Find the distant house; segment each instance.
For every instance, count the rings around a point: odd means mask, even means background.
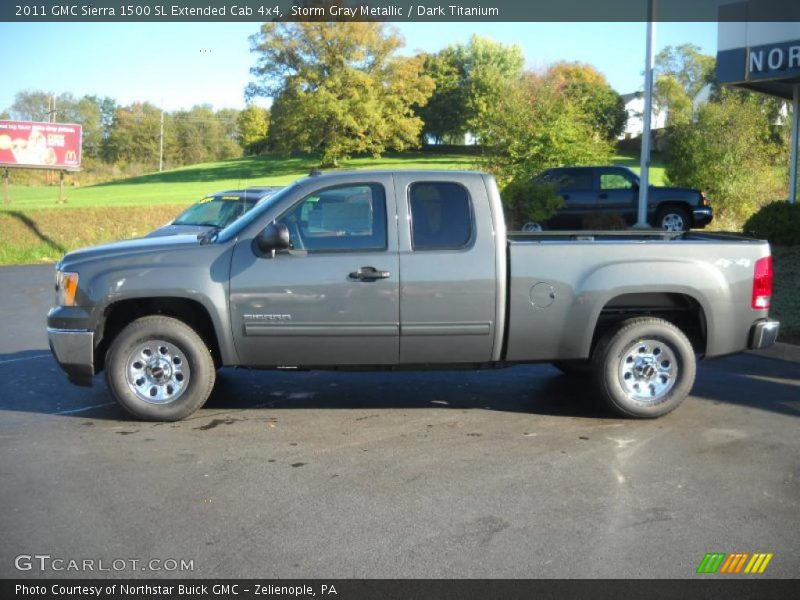
[[[629,139],[638,137],[642,135],[644,129],[643,124],[644,102],[643,92],[636,92],[621,95],[623,100],[628,117],[625,129],[619,139]],[[666,124],[667,110],[660,108],[654,101],[653,108],[653,113],[651,119],[651,131],[663,129]]]

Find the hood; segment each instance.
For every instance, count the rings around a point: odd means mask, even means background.
[[[65,255],[58,263],[56,267],[67,270],[84,262],[100,259],[107,259],[123,255],[128,256],[152,253],[163,253],[199,245],[196,234],[190,235],[175,235],[159,237],[147,237],[109,243],[75,250]]]
[[[148,238],[192,234],[196,236],[197,234],[204,233],[212,229],[212,226],[196,225],[181,225],[167,224],[151,232],[143,237]]]

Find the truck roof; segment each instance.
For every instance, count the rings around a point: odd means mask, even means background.
[[[334,181],[338,180],[351,181],[355,178],[363,178],[370,175],[394,175],[399,174],[421,178],[430,177],[441,177],[445,175],[456,178],[475,177],[483,177],[488,174],[479,171],[469,170],[425,169],[404,170],[400,169],[391,170],[387,169],[377,170],[369,169],[365,170],[323,171],[321,173],[305,177],[296,181],[301,185],[311,181],[317,181],[321,178],[328,180]]]

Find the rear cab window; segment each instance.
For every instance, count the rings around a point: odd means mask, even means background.
[[[466,188],[459,184],[448,182],[416,182],[409,186],[409,203],[411,219],[412,250],[417,251],[444,250],[459,250],[469,245],[473,237],[473,214],[470,196]]]

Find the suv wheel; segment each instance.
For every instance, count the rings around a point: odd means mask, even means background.
[[[182,419],[195,412],[206,402],[214,386],[216,371],[212,355],[204,341],[190,326],[174,318],[161,316],[148,316],[134,321],[121,331],[111,345],[106,358],[106,382],[113,396],[124,409],[139,419],[158,421],[174,421]]]
[[[657,227],[664,230],[677,232],[682,231],[688,231],[690,227],[690,216],[686,209],[679,207],[667,207],[659,212],[657,219]]]

